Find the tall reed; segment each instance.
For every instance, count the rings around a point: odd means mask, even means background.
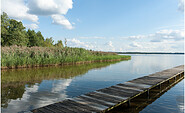
[[[4,67],[9,67],[28,66],[36,66],[36,65],[40,66],[44,65],[48,65],[52,64],[53,65],[67,63],[72,63],[88,61],[92,61],[109,60],[115,59],[130,58],[130,56],[117,55],[117,54],[109,52],[110,53],[106,52],[91,51],[81,48],[73,48],[69,47],[63,48],[52,47],[54,48],[42,47],[23,47],[15,46],[11,46],[9,47],[2,47],[1,50],[1,66]]]

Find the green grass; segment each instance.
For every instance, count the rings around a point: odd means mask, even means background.
[[[64,48],[56,48],[38,47],[34,47],[28,48],[30,47],[24,47],[12,46],[10,47],[2,47],[1,50],[1,66],[4,67],[10,67],[27,66],[31,66],[40,65],[38,66],[46,65],[50,65],[68,63],[73,63],[87,61],[95,61],[106,60],[121,59],[126,58],[124,59],[128,59],[131,57],[129,56],[118,55],[114,53],[90,51],[82,48],[72,48],[68,47]]]

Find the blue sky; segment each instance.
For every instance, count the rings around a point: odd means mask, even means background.
[[[164,52],[184,52],[184,0],[115,0],[56,0],[2,0],[2,11],[4,11],[12,18],[22,21],[27,28],[35,29],[37,31],[41,31],[45,38],[48,37],[52,37],[55,41],[67,39],[67,45],[73,47],[81,47],[94,50],[109,51],[141,51]]]

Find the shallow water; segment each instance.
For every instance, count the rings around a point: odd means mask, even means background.
[[[1,94],[1,108],[3,113],[15,113],[29,110],[40,107],[60,101],[69,98],[75,97],[88,92],[103,88],[120,83],[153,73],[184,64],[184,55],[130,55],[132,56],[131,60],[127,61],[116,62],[108,63],[99,63],[80,65],[75,66],[53,67],[40,68],[30,69],[23,69],[6,71],[2,71],[1,76],[2,85],[1,86],[2,89]],[[142,113],[153,112],[160,112],[160,109],[165,112],[168,113],[168,111],[179,112],[182,106],[182,102],[175,107],[176,109],[170,110],[172,109],[170,105],[165,103],[179,103],[183,95],[182,91],[184,91],[182,82],[174,86],[178,88],[172,88],[153,103],[151,104],[141,111]],[[182,93],[176,93],[178,89]],[[156,111],[156,106],[159,111]],[[166,101],[168,99],[171,101]],[[160,100],[163,97],[164,99]],[[168,96],[164,96],[166,94]]]

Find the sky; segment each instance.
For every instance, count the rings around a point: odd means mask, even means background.
[[[55,44],[58,40],[62,40],[64,43],[65,37],[67,40],[67,46],[74,47],[80,47],[93,50],[100,51],[135,52],[184,52],[184,0],[1,0],[1,13],[6,12],[9,16],[9,17],[17,20],[22,21],[26,28],[34,29],[36,31],[41,31],[45,38],[49,37],[53,37]]]

